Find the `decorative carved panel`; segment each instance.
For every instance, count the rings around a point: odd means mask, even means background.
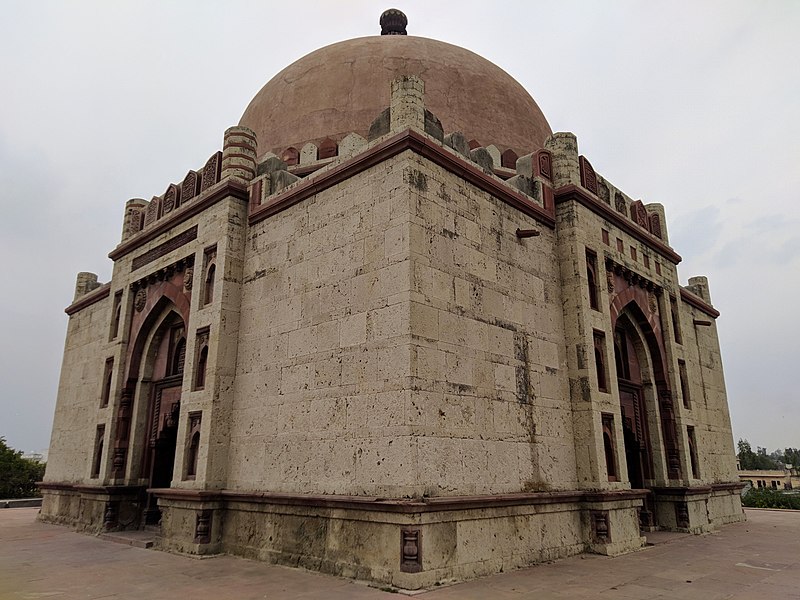
[[[220,179],[221,172],[222,152],[217,150],[208,160],[203,168],[202,175],[201,192],[215,185]]]
[[[143,227],[146,227],[156,221],[159,217],[160,202],[160,198],[154,197],[150,202],[145,210],[144,223]]]
[[[120,478],[124,476],[125,468],[126,464],[126,455],[127,453],[126,448],[115,448],[113,457],[112,466],[113,473],[116,478]]]
[[[609,519],[609,515],[608,511],[602,510],[592,511],[591,516],[593,535],[595,542],[603,543],[607,543],[611,541],[611,536]]]
[[[543,177],[549,180],[552,179],[552,159],[550,153],[546,151],[540,151],[538,154],[538,166],[539,174]]]
[[[649,230],[649,224],[648,213],[641,200],[637,200],[631,203],[631,218],[640,226]]]
[[[180,205],[180,189],[174,184],[170,184],[164,194],[162,204],[162,214],[165,215],[171,212]]]
[[[617,211],[623,214],[627,214],[626,202],[623,195],[617,191],[615,194],[615,207]]]
[[[680,502],[676,502],[675,505],[676,523],[678,528],[687,529],[690,527],[690,520],[689,516],[688,505],[684,500]]]
[[[196,225],[191,228],[171,238],[165,242],[146,252],[133,258],[131,270],[134,271],[162,257],[188,243],[196,239],[198,230]]]
[[[184,179],[181,185],[181,201],[183,205],[196,196],[199,191],[200,183],[200,176],[197,172],[190,170]]]
[[[584,156],[580,156],[579,161],[581,180],[581,185],[590,192],[596,195],[598,194],[597,179],[596,173],[590,163]]]
[[[655,213],[649,215],[650,225],[650,230],[657,238],[663,239],[661,224],[661,220],[659,214]]]
[[[210,510],[199,510],[196,514],[196,523],[194,541],[196,543],[209,543],[211,538],[212,514],[214,513]]]
[[[418,572],[422,570],[421,533],[420,529],[413,529],[405,528],[401,530],[401,561],[400,568],[402,572]]]
[[[598,195],[602,201],[610,205],[610,191],[608,185],[602,182],[598,183]]]
[[[117,526],[118,520],[119,502],[110,500],[105,503],[104,517],[103,520],[103,525],[106,530],[112,530]]]
[[[136,206],[131,206],[126,209],[124,225],[123,239],[126,239],[142,230],[145,210],[143,208]]]
[[[147,300],[147,293],[146,289],[142,288],[137,291],[134,297],[134,307],[137,312],[141,312],[144,308],[146,304]]]

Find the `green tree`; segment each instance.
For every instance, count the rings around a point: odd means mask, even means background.
[[[752,470],[756,469],[755,465],[756,461],[756,457],[748,440],[740,439],[737,444],[738,450],[737,456],[742,470]]]
[[[737,444],[738,448],[737,456],[742,470],[773,470],[782,468],[780,464],[769,455],[767,453],[766,448],[758,447],[754,453],[748,440],[740,439]]]
[[[43,479],[46,464],[23,458],[22,453],[8,446],[4,437],[0,437],[0,499],[7,499],[37,497],[41,495],[35,484]]]
[[[800,449],[794,448],[786,448],[784,451],[784,458],[783,462],[796,468],[800,468]]]

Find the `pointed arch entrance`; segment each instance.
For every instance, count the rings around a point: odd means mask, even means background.
[[[175,311],[170,311],[162,320],[150,342],[145,358],[144,380],[149,379],[149,391],[143,384],[142,399],[147,399],[146,426],[142,428],[143,446],[141,472],[147,483],[147,489],[171,487],[175,463],[180,406],[186,351],[186,329],[183,319]],[[144,517],[145,525],[159,524],[161,514],[154,496],[148,493]]]
[[[643,289],[639,295],[632,294],[625,306],[614,306],[614,349],[623,433],[624,454],[631,488],[652,490],[670,486],[670,480],[680,479],[680,462],[677,444],[677,433],[671,393],[666,375],[663,345],[655,297],[648,299],[648,295]],[[646,529],[660,524],[656,522],[656,499],[652,492],[646,500],[640,514],[641,526]]]
[[[142,492],[137,511],[140,516],[137,520],[141,526],[159,524],[161,515],[156,497],[146,490],[171,487],[175,466],[177,438],[187,341],[186,329],[189,315],[189,304],[184,294],[174,282],[166,281],[148,289],[141,310],[137,309],[131,325],[131,344],[128,349],[126,381],[120,406],[115,454],[119,459],[115,469],[118,480],[123,477],[127,484],[139,486]]]

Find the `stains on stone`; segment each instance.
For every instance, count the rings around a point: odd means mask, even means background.
[[[527,404],[530,399],[530,383],[529,368],[530,370],[528,347],[526,336],[521,333],[515,333],[514,338],[515,358],[521,362],[522,364],[516,366],[515,370],[516,382],[516,390],[518,401],[523,404]]]
[[[277,267],[273,267],[268,269],[256,270],[252,276],[245,277],[243,281],[244,284],[250,283],[271,274],[278,272]]]
[[[404,178],[412,187],[421,192],[426,192],[428,189],[428,178],[426,174],[416,169],[408,169],[404,174]]]
[[[390,108],[388,107],[383,110],[379,116],[371,123],[368,134],[368,140],[372,141],[384,135],[389,133],[390,127]]]
[[[246,284],[266,276],[267,272],[266,270],[256,270],[254,274],[252,276],[244,278],[244,283]]]
[[[569,378],[570,396],[572,400],[591,401],[591,390],[589,382],[589,378],[584,376],[579,378]]]
[[[586,347],[582,344],[576,344],[576,350],[577,366],[578,370],[582,370],[587,368],[586,361]]]

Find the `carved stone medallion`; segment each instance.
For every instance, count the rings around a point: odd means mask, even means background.
[[[137,312],[141,312],[144,308],[147,300],[147,295],[146,288],[140,288],[136,293],[134,300],[134,307]]]
[[[184,272],[183,285],[186,290],[191,290],[193,282],[193,268],[187,268]]]

